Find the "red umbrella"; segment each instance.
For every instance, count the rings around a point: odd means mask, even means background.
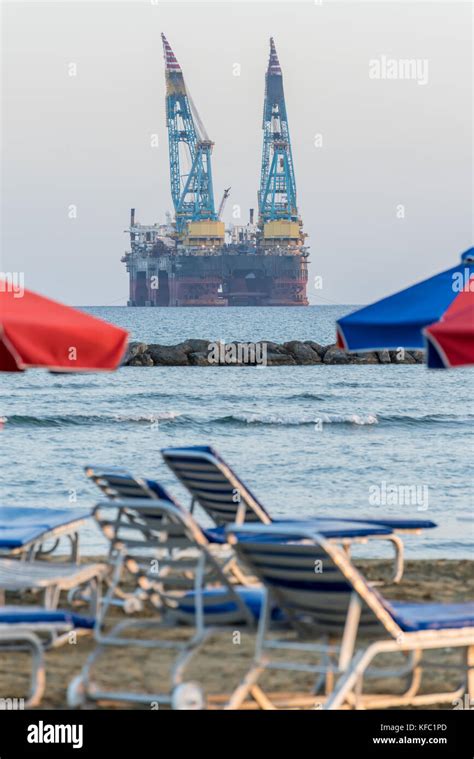
[[[32,367],[42,367],[59,371],[79,371],[112,370],[117,367],[124,353],[128,335],[127,331],[27,290],[22,293],[14,292],[5,280],[0,280],[0,371],[20,371]]]
[[[471,282],[474,288],[474,277],[466,289],[460,293],[445,314],[442,320],[426,328],[424,334],[427,345],[428,365],[434,368],[453,367],[474,364],[474,290],[470,290]]]

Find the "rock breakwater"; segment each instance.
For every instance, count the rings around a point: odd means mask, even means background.
[[[424,362],[424,352],[400,349],[360,353],[349,353],[339,348],[335,344],[323,345],[313,341],[300,341],[296,340],[280,343],[264,340],[254,343],[234,342],[230,343],[214,342],[202,339],[189,339],[176,345],[167,345],[139,342],[130,342],[123,364],[127,366],[250,366],[262,365],[269,366],[320,365],[339,365],[358,364],[362,365],[393,364],[419,364]]]

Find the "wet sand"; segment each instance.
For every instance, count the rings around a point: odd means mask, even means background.
[[[418,601],[460,602],[474,599],[474,561],[464,560],[406,561],[405,574],[401,584],[384,586],[383,593],[387,598]],[[255,635],[242,630],[240,644],[233,643],[232,630],[226,630],[210,640],[188,669],[186,680],[197,680],[208,695],[230,693],[250,665],[254,651]],[[129,647],[110,647],[95,670],[96,680],[105,687],[126,690],[144,689],[155,692],[167,688],[170,656],[166,653]],[[95,646],[92,636],[78,637],[76,645],[67,644],[46,653],[46,691],[40,708],[67,709],[66,692],[69,681],[79,673],[84,662]],[[29,670],[26,653],[1,653],[0,658],[0,696],[12,698],[24,696],[27,688]],[[270,691],[305,691],[315,678],[307,675],[278,671],[268,674],[262,684]],[[460,673],[449,670],[425,671],[422,692],[428,692],[434,688],[445,691],[456,688],[459,683]],[[362,560],[357,562],[369,579],[387,575],[386,565],[379,561]],[[460,651],[429,653],[430,660],[445,663],[459,661]],[[386,679],[377,683],[377,691],[400,692],[404,683]],[[167,630],[167,637],[188,637],[187,627]],[[88,704],[89,708],[134,708],[130,704]],[[115,619],[125,619],[125,614],[117,608],[114,613]],[[151,608],[135,616],[146,617],[154,616]],[[453,704],[442,704],[439,708],[452,709]],[[33,601],[26,595],[20,602],[25,603]],[[19,601],[11,595],[7,602]],[[370,682],[366,692],[374,691]],[[313,708],[319,708],[316,696]],[[153,708],[142,705],[136,708]]]

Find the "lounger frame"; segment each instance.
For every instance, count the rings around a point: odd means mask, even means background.
[[[275,524],[267,510],[259,502],[250,490],[217,453],[197,448],[166,448],[161,451],[164,461],[190,493],[192,498],[190,507],[191,513],[198,504],[212,519],[217,520],[216,515],[221,512],[220,521],[215,524],[234,524],[241,525],[250,523]],[[199,488],[192,486],[192,478],[179,472],[180,468],[179,463],[173,462],[173,455],[183,459],[195,460],[199,459],[215,468],[225,479],[236,495],[238,504],[237,508],[231,508],[221,502],[218,509],[214,510],[208,503],[201,501],[197,492]],[[404,569],[404,544],[399,534],[394,533],[386,538],[393,546],[395,551],[393,572],[392,577],[386,582],[397,583],[401,581]],[[421,533],[421,528],[397,528],[397,533],[405,535],[417,535]],[[344,544],[348,553],[352,544],[361,542],[357,539],[346,539]],[[314,522],[319,521],[316,516]],[[342,521],[351,521],[349,518]],[[319,518],[321,522],[325,518]],[[376,522],[371,518],[370,522]],[[380,539],[379,535],[374,539]]]
[[[178,687],[184,685],[186,668],[211,636],[240,621],[240,625],[255,628],[256,624],[252,614],[233,588],[234,578],[232,569],[237,560],[232,551],[223,563],[218,560],[191,514],[168,502],[157,499],[148,502],[143,498],[109,502],[100,502],[93,511],[104,533],[110,539],[114,566],[113,578],[103,600],[94,633],[97,645],[82,670],[80,684],[76,684],[76,693],[81,690],[85,699],[97,701],[122,701],[145,704],[173,705]],[[168,651],[176,655],[169,672],[170,689],[151,693],[130,692],[119,690],[106,690],[94,681],[94,668],[102,655],[111,646],[127,646]],[[131,619],[118,622],[110,630],[107,626],[107,616],[110,609],[117,604],[115,588],[122,582],[124,568],[136,576],[138,586],[156,610],[156,618],[143,620]],[[205,613],[203,591],[209,581],[222,587],[235,606],[235,611],[225,615]],[[177,624],[186,625],[190,635],[186,641],[177,641],[174,637],[147,639],[124,637],[131,632],[175,629]],[[190,590],[195,593],[195,614],[183,614],[179,607],[179,599]],[[155,576],[147,568],[155,559],[161,567]],[[116,512],[112,520],[107,514],[112,508]]]
[[[48,646],[56,647],[64,643],[73,631],[78,635],[90,634],[90,630],[74,627],[71,623],[63,622],[33,622],[31,623],[18,623],[10,624],[0,623],[0,653],[15,651],[25,651],[31,655],[30,689],[24,704],[27,708],[38,706],[40,704],[45,691],[46,681],[46,673],[44,653]]]
[[[55,551],[60,542],[61,538],[66,537],[70,543],[69,558],[70,562],[77,564],[80,558],[80,547],[79,530],[87,521],[89,517],[83,518],[48,530],[31,540],[26,542],[20,546],[8,549],[0,549],[0,557],[7,557],[18,556],[27,561],[40,558],[51,554]],[[48,547],[44,545],[50,541],[53,541],[53,545]]]
[[[271,602],[278,602],[278,596],[267,590],[263,611],[259,622],[254,662],[226,705],[226,709],[253,708],[315,708],[329,709],[346,708],[363,709],[399,706],[425,706],[437,703],[452,703],[467,690],[470,696],[474,697],[474,628],[429,630],[414,632],[404,632],[384,607],[373,590],[351,563],[345,551],[338,546],[336,540],[327,540],[313,530],[295,528],[294,524],[274,525],[270,528],[257,525],[234,525],[227,528],[228,537],[231,543],[238,545],[238,535],[266,536],[269,532],[284,538],[295,534],[313,544],[318,543],[354,588],[342,634],[338,639],[322,638],[315,628],[313,639],[309,642],[280,640],[271,636],[270,614]],[[463,648],[464,658],[458,667],[466,673],[466,677],[455,691],[425,694],[419,692],[422,681],[422,653],[426,651],[446,648]],[[319,676],[310,695],[297,694],[286,698],[267,696],[265,705],[247,700],[263,674],[271,669],[310,673]],[[408,678],[408,687],[403,694],[363,694],[363,680],[403,676]],[[360,616],[364,604],[370,608],[380,624],[384,638],[366,641],[365,648],[357,648]],[[402,667],[389,669],[371,667],[375,658],[385,653],[403,653],[407,661]],[[314,665],[290,657],[301,652],[315,653],[321,659]],[[271,657],[276,651],[288,654],[285,662]]]
[[[88,601],[90,615],[95,617],[98,613],[101,591],[101,583],[111,571],[107,564],[88,564],[82,566],[37,560],[27,561],[0,558],[0,605],[5,603],[5,592],[16,592],[28,590],[43,594],[43,606],[47,609],[57,609],[61,592],[68,592],[68,599],[71,603],[78,600]]]

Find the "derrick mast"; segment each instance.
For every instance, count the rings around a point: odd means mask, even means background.
[[[296,185],[288,121],[284,94],[282,72],[273,38],[270,38],[270,55],[265,80],[265,93],[263,119],[263,143],[260,185],[258,196],[259,206],[259,223],[263,233],[263,238],[298,240],[301,235],[296,196]]]
[[[211,156],[213,143],[209,138],[185,84],[181,68],[164,34],[162,36],[165,66],[166,92],[166,115],[168,134],[171,194],[175,212],[176,226],[178,234],[192,240],[195,235],[201,240],[224,238],[223,225],[218,223],[215,209],[212,177]]]

